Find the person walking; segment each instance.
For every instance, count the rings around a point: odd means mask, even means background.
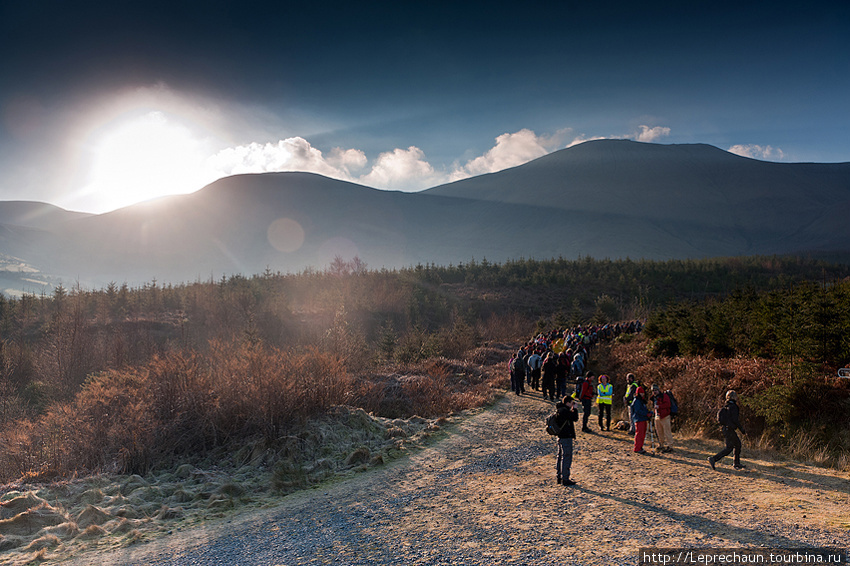
[[[672,402],[668,393],[662,391],[658,384],[652,384],[652,395],[655,428],[658,438],[660,452],[672,452],[672,437],[671,416]]]
[[[525,383],[527,370],[526,365],[523,359],[524,350],[519,350],[518,354],[511,359],[510,366],[510,371],[512,388],[517,395],[522,395],[525,391]]]
[[[724,406],[718,413],[718,420],[724,437],[725,445],[724,449],[719,452],[715,455],[708,458],[708,462],[712,469],[716,469],[715,464],[734,451],[733,462],[734,469],[739,470],[747,468],[740,461],[740,455],[742,447],[741,441],[735,430],[740,430],[742,434],[747,435],[740,423],[740,417],[739,408],[737,404],[738,396],[734,390],[728,390],[725,397],[726,401]]]
[[[647,430],[648,422],[652,415],[647,406],[646,395],[643,387],[638,387],[633,401],[631,407],[631,413],[633,417],[635,425],[634,446],[633,451],[638,454],[647,454],[643,447]]]
[[[557,483],[566,486],[571,486],[577,483],[571,479],[571,467],[573,455],[573,443],[576,436],[574,424],[578,419],[577,401],[572,397],[567,397],[557,403],[556,424],[560,429],[558,435],[558,452],[556,464]]]
[[[610,431],[611,421],[611,414],[613,395],[613,386],[609,381],[608,376],[603,374],[599,378],[599,383],[597,386],[597,396],[598,422],[600,431]],[[603,413],[605,416],[605,421],[603,421]]]

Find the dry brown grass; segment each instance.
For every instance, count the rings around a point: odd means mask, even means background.
[[[204,359],[194,353],[173,353],[156,358],[144,367],[104,372],[90,378],[72,401],[55,405],[42,417],[33,421],[25,420],[7,428],[3,437],[0,470],[7,481],[22,476],[46,478],[94,471],[141,472],[178,454],[191,454],[225,444],[233,439],[254,436],[276,438],[290,424],[302,422],[336,404],[344,403],[356,394],[352,378],[336,357],[317,351],[288,352],[247,345],[227,347],[218,343]]]
[[[9,424],[0,439],[0,479],[9,481],[22,477],[39,480],[96,472],[139,473],[182,459],[193,459],[219,447],[240,446],[258,439],[273,443],[334,405],[353,405],[392,418],[416,415],[434,417],[485,404],[493,397],[490,385],[496,378],[486,366],[470,361],[453,361],[441,358],[394,368],[388,373],[363,372],[355,378],[339,355],[314,348],[286,351],[250,342],[231,343],[213,342],[207,353],[173,352],[157,356],[144,366],[103,372],[90,377],[71,401],[54,404],[41,418]],[[498,359],[499,354],[492,351],[482,357],[487,361]],[[480,351],[470,358],[482,358]]]
[[[739,393],[742,422],[749,435],[747,442],[751,448],[760,452],[765,460],[777,456],[777,450],[792,458],[818,465],[846,469],[850,463],[850,451],[845,447],[850,446],[850,431],[839,431],[828,434],[815,423],[803,423],[794,428],[785,426],[785,422],[773,427],[755,410],[748,405],[772,386],[783,383],[785,368],[771,360],[736,358],[716,358],[701,356],[675,357],[653,357],[647,353],[648,341],[643,337],[612,347],[604,346],[600,349],[603,367],[598,371],[607,372],[615,378],[615,403],[622,405],[626,374],[631,372],[640,378],[644,386],[648,387],[655,383],[674,392],[680,407],[679,417],[675,421],[678,436],[693,438],[719,437],[719,428],[716,421],[716,412],[723,405],[726,391],[732,389]]]

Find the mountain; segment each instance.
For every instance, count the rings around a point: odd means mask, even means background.
[[[275,173],[233,176],[218,181],[193,194],[167,197],[100,215],[77,215],[54,210],[53,222],[41,222],[0,202],[0,252],[23,260],[46,276],[97,287],[111,281],[137,284],[151,280],[181,282],[217,278],[225,274],[299,271],[310,266],[322,269],[338,255],[348,260],[357,255],[372,268],[409,266],[419,263],[455,264],[473,259],[503,261],[514,258],[593,257],[662,259],[744,255],[850,251],[850,164],[778,164],[743,158],[706,145],[657,145],[618,140],[599,140],[562,150],[515,168],[412,193],[383,191],[307,173]]]
[[[456,196],[507,203],[537,203],[566,211],[570,221],[579,221],[592,215],[604,215],[655,227],[670,233],[671,241],[687,242],[695,250],[691,255],[731,255],[798,252],[812,250],[847,249],[850,245],[850,224],[839,219],[850,210],[850,163],[830,164],[792,164],[765,162],[738,156],[708,145],[659,145],[620,140],[596,140],[553,153],[519,167],[430,189],[425,194]],[[660,249],[646,257],[677,257]]]
[[[0,224],[41,229],[50,229],[69,221],[88,217],[93,215],[86,213],[68,211],[56,206],[44,203],[28,201],[2,201],[0,205]]]

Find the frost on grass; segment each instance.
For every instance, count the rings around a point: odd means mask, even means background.
[[[245,506],[272,504],[280,496],[382,465],[425,444],[449,419],[427,419],[416,416],[406,419],[377,417],[360,408],[337,406],[274,441],[262,440],[246,443],[237,451],[223,449],[200,460],[176,463],[169,469],[143,475],[100,475],[48,485],[25,485],[5,486],[6,492],[0,491],[0,551],[10,551],[11,564],[22,564],[71,554],[88,549],[125,546],[212,518],[219,517]]]

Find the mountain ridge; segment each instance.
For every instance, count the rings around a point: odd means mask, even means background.
[[[843,220],[850,211],[850,164],[783,164],[744,158],[704,144],[665,145],[616,140],[597,140],[555,152],[520,166],[411,193],[384,191],[311,173],[272,173],[240,175],[221,179],[192,194],[169,196],[99,215],[59,214],[57,222],[27,226],[0,222],[0,252],[24,260],[47,276],[97,286],[113,280],[138,283],[152,280],[182,282],[235,273],[292,272],[327,266],[337,254],[348,260],[356,255],[372,267],[400,268],[420,263],[455,264],[475,258],[499,262],[522,258],[580,257],[664,259],[850,251],[850,224]],[[15,217],[8,203],[0,203],[0,221]]]

